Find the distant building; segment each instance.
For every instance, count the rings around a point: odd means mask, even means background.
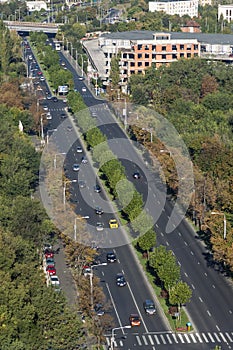
[[[48,7],[46,2],[44,1],[26,1],[26,5],[28,10],[28,12],[40,11],[42,9],[46,11],[47,11]]]
[[[177,15],[182,16],[187,15],[191,17],[191,18],[199,16],[198,15],[198,0],[163,0],[161,1],[152,1],[154,2],[149,1],[149,11],[152,12],[158,11],[162,11],[170,15]]]
[[[200,26],[197,22],[190,20],[192,21],[189,21],[184,25],[181,27],[181,31],[183,32],[187,32],[194,33],[201,32]]]
[[[210,5],[211,7],[212,3],[212,0],[199,0],[199,5],[201,6]]]
[[[228,20],[226,21],[229,22],[233,21],[233,4],[228,4],[230,5],[218,5],[218,21],[220,18],[222,14],[224,20]]]

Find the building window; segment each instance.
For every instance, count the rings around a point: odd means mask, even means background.
[[[145,45],[145,50],[149,50],[149,45]]]
[[[184,45],[180,45],[180,50],[184,50]]]
[[[138,50],[142,50],[142,45],[141,44],[137,46],[137,48]]]
[[[149,59],[150,55],[149,54],[145,54],[145,59]]]
[[[138,67],[141,67],[142,66],[142,62],[138,62]]]
[[[166,46],[162,46],[162,51],[166,51]]]
[[[191,45],[187,45],[187,50],[191,50],[192,46]]]
[[[184,57],[184,53],[180,53],[180,58]]]
[[[187,58],[190,58],[191,57],[191,53],[187,53]]]
[[[194,50],[198,50],[198,45],[196,43],[194,46]]]
[[[149,62],[145,62],[145,67],[149,67],[150,63]]]
[[[166,55],[163,54],[162,57],[162,59],[166,59]]]
[[[144,72],[142,70],[138,70],[138,74],[142,74]]]
[[[177,50],[177,46],[176,45],[172,45],[172,50]]]
[[[152,59],[156,59],[156,54],[152,54]]]
[[[129,59],[134,59],[134,54],[129,54]]]
[[[156,45],[152,45],[152,51],[156,51]]]
[[[131,75],[136,73],[135,72],[134,70],[130,70],[130,73]]]
[[[177,59],[177,54],[172,54],[172,59]]]
[[[194,57],[198,57],[198,53],[194,53]]]
[[[135,66],[135,62],[130,62],[130,66],[133,67]]]
[[[142,58],[142,54],[138,54],[138,59]]]
[[[125,52],[123,55],[123,58],[127,59],[125,58],[127,58],[127,54]]]

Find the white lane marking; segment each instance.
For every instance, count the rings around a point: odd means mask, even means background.
[[[216,325],[217,330],[220,331],[220,327],[219,329],[218,325]]]
[[[181,334],[177,333],[179,334],[177,334],[180,339],[182,343],[185,343],[184,339],[183,339]]]
[[[215,288],[215,285],[212,285],[213,288]]]
[[[167,241],[166,240],[166,245],[169,246],[169,242]]]
[[[160,345],[160,342],[157,335],[154,335],[155,340],[158,345]]]
[[[227,343],[228,341],[220,331],[219,336],[222,336],[220,337],[224,340],[223,341]]]
[[[232,312],[233,311],[229,310],[229,313],[232,314]]]
[[[206,277],[207,275],[206,271],[205,273],[204,273]]]
[[[201,337],[197,332],[196,334],[195,334],[198,339],[200,343],[203,343],[203,341]]]
[[[122,270],[122,274],[125,274],[123,268]]]
[[[209,337],[212,342],[215,342],[215,340],[210,333],[207,333]]]
[[[189,334],[189,335],[194,343],[197,343],[197,341],[194,335],[193,334]]]
[[[141,347],[142,344],[140,339],[139,336],[136,336],[136,341],[137,339],[138,345],[140,345]]]
[[[146,346],[147,344],[148,346],[148,343],[146,337],[143,335],[142,334],[142,338]]]
[[[209,310],[207,310],[207,314],[211,317],[211,312],[210,314]]]
[[[146,333],[149,333],[143,318],[138,306],[136,302],[136,300],[133,293],[131,288],[128,282],[127,283],[128,287],[132,297],[135,305],[137,309],[139,315],[146,331]]]
[[[161,236],[165,236],[164,235],[161,231]]]
[[[151,345],[154,345],[154,342],[151,335],[148,335],[148,337],[150,341]]]
[[[181,266],[181,263],[178,261],[177,261],[179,266]]]
[[[205,334],[203,332],[202,335],[206,343],[210,342],[209,341]]]
[[[220,338],[218,337],[217,333],[213,333],[216,338],[218,342],[221,342]]]
[[[187,247],[188,245],[186,241],[185,240],[184,243]]]
[[[228,337],[228,339],[231,341],[229,342],[233,342],[233,341],[229,334],[227,333],[224,334]]]
[[[166,336],[168,340],[169,343],[172,344],[172,340],[170,338],[168,334],[166,334]]]
[[[199,299],[203,304],[203,301],[200,296]]]
[[[119,343],[122,348],[123,346],[123,341],[121,340],[120,339]]]
[[[181,234],[182,233],[178,232],[178,235],[181,236]]]
[[[102,271],[102,275],[104,276],[104,271]]]
[[[108,283],[106,283],[106,286],[108,290],[112,304],[114,308],[116,314],[120,327],[122,327],[122,325],[121,320],[117,311],[115,303],[110,290]],[[122,329],[123,334],[125,334],[124,331],[124,329]]]
[[[195,288],[193,284],[192,283],[191,285],[194,290]]]
[[[164,339],[163,335],[160,335],[161,338],[163,343],[166,344],[166,340]]]
[[[184,273],[187,278],[188,276],[188,275],[185,271]]]
[[[111,339],[107,338],[106,337],[107,345],[110,346],[110,340]]]
[[[191,252],[191,255],[195,255],[194,254],[191,250],[190,254]]]
[[[154,225],[158,228],[159,227],[157,223]]]
[[[175,342],[178,343],[178,341],[175,334],[172,334],[173,337]]]
[[[186,339],[187,343],[191,343],[191,341],[188,336],[187,334],[183,334],[184,338]]]

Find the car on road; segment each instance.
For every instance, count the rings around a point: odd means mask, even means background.
[[[138,326],[140,326],[141,322],[141,319],[139,315],[137,314],[131,314],[129,318],[129,320],[131,327]]]
[[[94,192],[99,193],[101,192],[101,189],[99,185],[97,183],[94,187]]]
[[[52,118],[52,116],[50,112],[49,111],[46,115],[46,119],[49,120],[53,119]]]
[[[46,250],[44,253],[45,259],[53,258],[54,257],[54,253],[50,250]]]
[[[85,181],[81,180],[78,182],[79,187],[81,188],[85,188],[86,186],[86,185]]]
[[[62,113],[60,116],[61,119],[66,119],[67,117],[66,113]]]
[[[56,270],[54,266],[52,265],[48,265],[46,268],[46,272],[50,275],[56,275]]]
[[[146,313],[146,314],[150,315],[154,315],[156,312],[156,308],[154,302],[152,300],[148,299],[149,300],[145,300],[143,304],[144,309]]]
[[[77,146],[77,150],[76,148],[77,153],[82,153],[83,151],[81,146]]]
[[[139,172],[137,171],[133,173],[133,178],[136,179],[140,179],[141,176]]]
[[[42,75],[40,78],[40,81],[45,81],[45,79]]]
[[[118,223],[116,219],[110,219],[109,221],[109,225],[110,229],[118,228]]]
[[[55,96],[52,98],[53,102],[58,102],[58,98]]]
[[[48,106],[46,105],[43,106],[44,111],[48,111]]]
[[[103,306],[101,303],[97,303],[94,308],[95,312],[97,315],[98,316],[103,316],[105,312],[104,313]]]
[[[55,266],[55,262],[53,258],[47,258],[46,261],[46,266],[52,265]]]
[[[75,164],[77,163],[73,164],[73,171],[77,171],[76,172],[80,170],[80,168],[79,164]]]
[[[52,99],[52,95],[48,94],[46,98],[48,99],[46,100],[51,100]]]
[[[82,92],[86,92],[87,91],[86,87],[82,87]]]
[[[87,164],[88,162],[87,158],[84,156],[83,156],[81,160],[81,161],[83,164]]]
[[[116,260],[116,255],[112,252],[108,252],[106,256],[107,261],[112,263],[115,262],[116,262],[117,258]]]
[[[96,225],[96,230],[99,231],[103,231],[103,224],[101,222],[97,222]]]
[[[117,286],[121,287],[126,286],[127,283],[123,274],[122,273],[118,273],[116,276],[116,282]]]
[[[53,286],[59,286],[60,284],[60,283],[59,279],[57,275],[50,275],[50,284]]]
[[[81,76],[77,78],[79,79],[77,80],[83,81],[85,78],[83,76]]]
[[[103,212],[102,208],[97,206],[96,208],[95,206],[95,213],[98,215],[102,215],[103,213]]]

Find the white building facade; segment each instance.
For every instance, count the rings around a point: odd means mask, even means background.
[[[164,0],[162,1],[157,1],[149,2],[149,11],[152,12],[158,11],[162,11],[170,15],[177,15],[182,16],[187,15],[191,17],[191,18],[199,16],[198,15],[198,0],[183,0],[179,1],[175,0]]]
[[[26,1],[26,5],[29,12],[40,11],[42,9],[46,10],[47,12],[48,7],[46,2],[44,1]]]
[[[219,20],[222,14],[224,20],[228,20],[226,21],[229,22],[233,21],[233,4],[228,4],[230,5],[218,5],[218,18]]]

